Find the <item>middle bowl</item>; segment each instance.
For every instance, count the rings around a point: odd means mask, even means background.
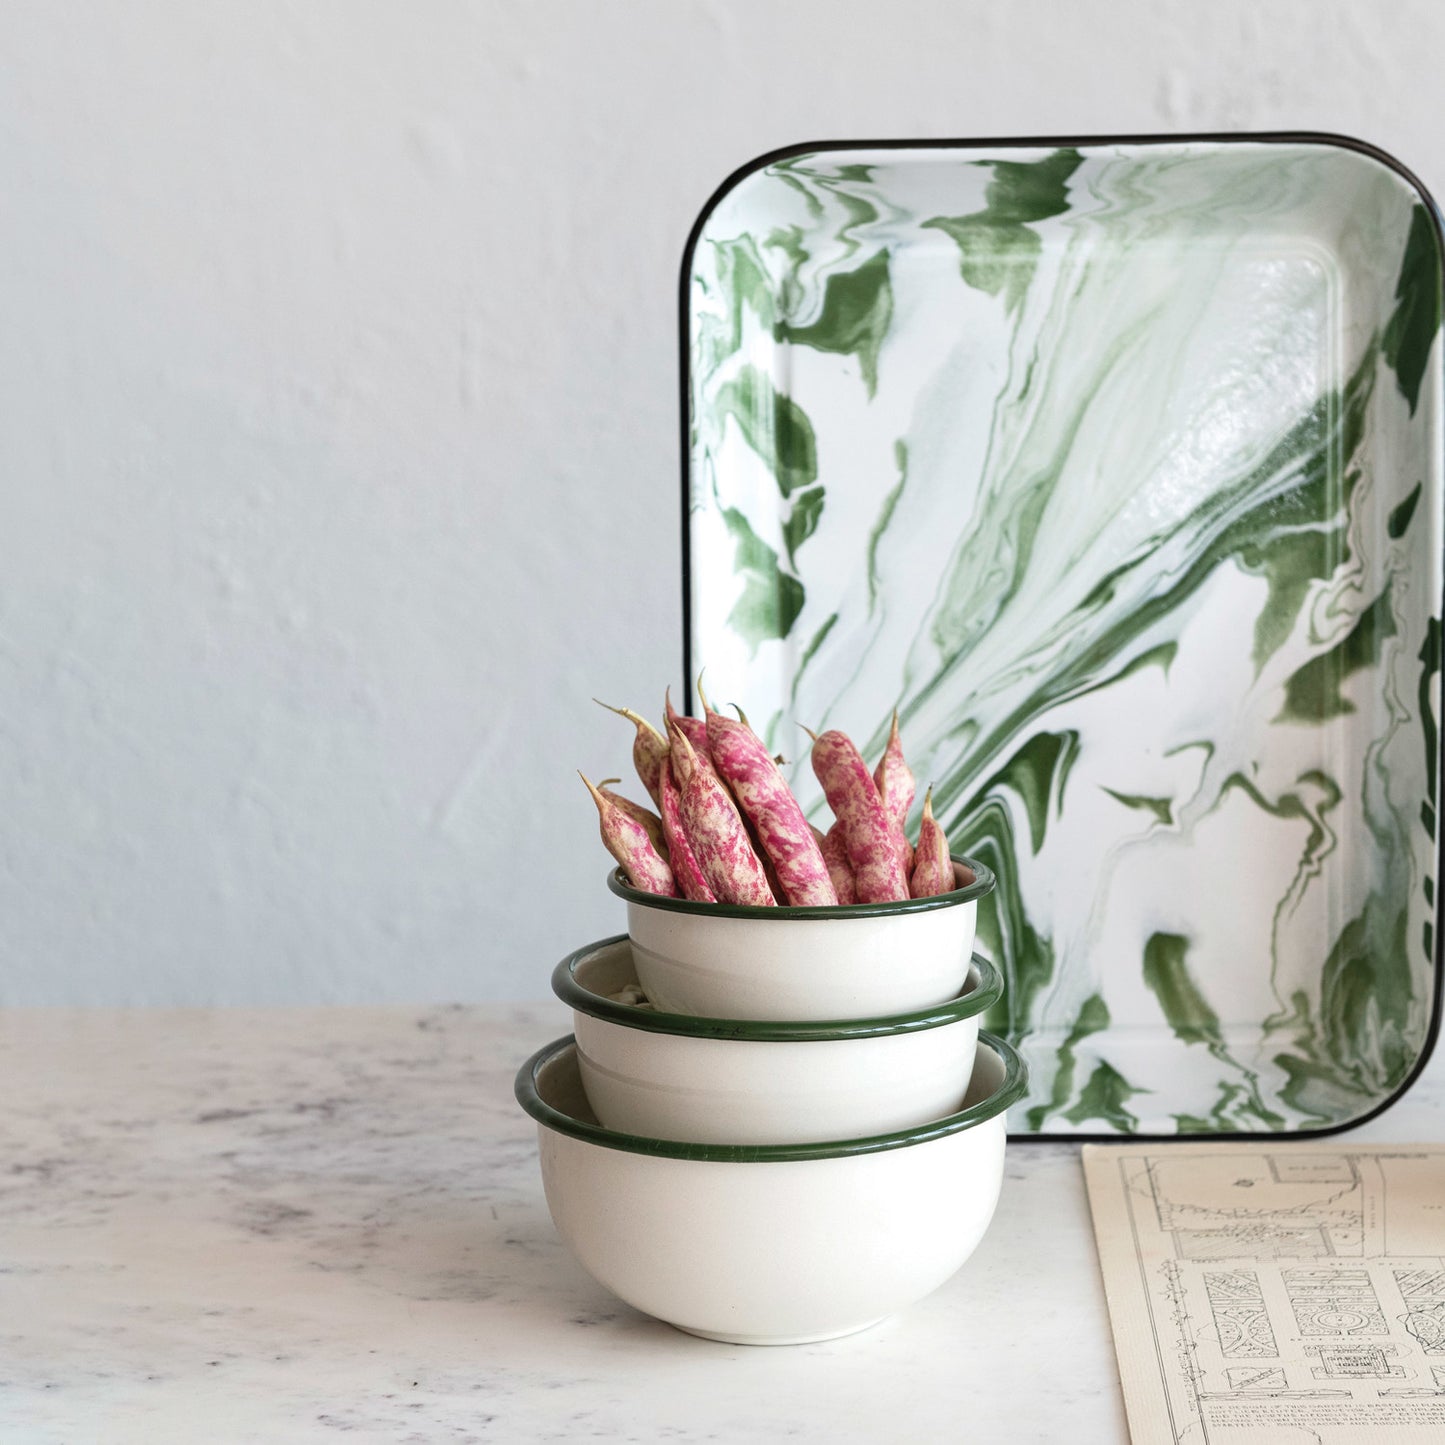
[[[950,1000],[915,1012],[848,1020],[750,1021],[671,1014],[622,999],[638,990],[632,945],[625,935],[586,945],[561,961],[551,977],[555,994],[573,1009],[581,1081],[592,1108],[606,1128],[654,1138],[717,1144],[805,1143],[907,1129],[956,1112],[968,1087],[982,1014],[1002,995],[1002,978],[991,962],[974,954],[962,993]]]

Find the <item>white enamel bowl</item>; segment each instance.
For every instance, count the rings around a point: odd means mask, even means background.
[[[573,1011],[578,1063],[586,1098],[603,1126],[627,1133],[702,1143],[767,1144],[808,1142],[883,1133],[926,1123],[961,1109],[972,1072],[980,1019],[1002,993],[1002,980],[991,962],[975,956],[960,995],[933,1008],[873,1019],[829,1021],[743,1021],[670,1014],[616,999],[637,982],[632,949],[626,936],[587,945],[560,962],[552,977],[553,990]]]
[[[650,1001],[667,1012],[717,1018],[784,1021],[871,1018],[929,1008],[957,997],[964,987],[973,951],[978,899],[993,890],[994,874],[978,861],[954,857],[958,888],[948,894],[889,903],[825,907],[747,907],[660,897],[631,888],[615,870],[608,886],[627,902],[627,924],[639,980]]]
[[[538,1124],[540,1161],[547,1203],[559,1233],[588,1272],[627,1303],[690,1333],[743,1344],[789,1344],[832,1338],[865,1328],[933,1292],[953,1275],[978,1245],[993,1215],[1003,1174],[1006,1110],[1025,1090],[1025,1068],[1012,1047],[985,1033],[963,1110],[925,1126],[867,1138],[795,1145],[733,1146],[664,1141],[608,1130],[597,1124],[583,1094],[573,1040],[561,1039],[540,1050],[518,1071],[516,1098]]]

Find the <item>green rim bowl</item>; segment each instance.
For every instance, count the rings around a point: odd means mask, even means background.
[[[1006,1109],[1025,1091],[1025,1070],[1014,1049],[984,1033],[963,1109],[916,1128],[841,1140],[765,1145],[713,1145],[630,1135],[600,1126],[585,1103],[574,1042],[563,1038],[539,1050],[517,1073],[516,1098],[537,1124],[541,1170],[547,1203],[560,1235],[595,1279],[636,1308],[696,1335],[751,1344],[801,1343],[855,1332],[931,1293],[951,1277],[971,1254],[992,1219],[1003,1175]]]
[[[975,934],[978,900],[995,887],[994,873],[978,861],[956,856],[953,861],[960,886],[947,894],[888,903],[825,907],[744,907],[661,897],[634,889],[614,869],[607,886],[627,904],[627,929],[640,982],[650,1001],[668,1013],[721,1019],[797,1021],[882,1018],[940,1005],[960,995],[969,970]]]
[[[960,1108],[972,1074],[980,1019],[1002,993],[1002,977],[989,961],[975,956],[962,994],[946,1003],[910,1013],[874,1019],[819,1021],[755,1021],[701,1018],[661,1012],[616,998],[637,991],[633,952],[627,937],[616,937],[579,949],[556,966],[552,989],[572,1009],[582,1083],[591,1106],[603,1125],[630,1133],[697,1142],[758,1144],[822,1140],[913,1127],[952,1113]]]

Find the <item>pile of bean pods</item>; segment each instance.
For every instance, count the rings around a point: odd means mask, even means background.
[[[885,902],[943,894],[958,887],[945,833],[931,811],[931,788],[925,799],[916,846],[908,840],[903,826],[915,794],[915,779],[904,758],[895,712],[885,753],[871,773],[855,744],[839,729],[813,735],[811,763],[836,819],[825,833],[809,823],[774,758],[740,712],[736,720],[712,709],[699,684],[704,717],[681,716],[666,698],[664,733],[630,708],[608,708],[634,723],[633,762],[657,811],[610,791],[611,778],[596,786],[580,773],[598,809],[602,840],[634,888],[659,895],[746,906],[827,906]]]

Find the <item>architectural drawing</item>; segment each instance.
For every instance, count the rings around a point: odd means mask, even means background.
[[[1445,1438],[1445,1210],[1445,1146],[1265,1144],[1087,1146],[1085,1166],[1134,1445],[1230,1445],[1272,1438],[1317,1440],[1322,1445],[1436,1445]]]
[[[1321,1362],[1310,1371],[1318,1379],[1346,1377],[1350,1378],[1379,1379],[1405,1375],[1405,1369],[1394,1366],[1393,1357],[1399,1353],[1395,1346],[1357,1345],[1319,1345],[1306,1347],[1307,1353]]]
[[[1423,1352],[1428,1355],[1445,1355],[1445,1270],[1413,1270],[1395,1269],[1392,1273],[1408,1312],[1403,1318],[1403,1325],[1418,1341]]]
[[[1231,1392],[1277,1392],[1286,1390],[1288,1385],[1286,1372],[1281,1368],[1253,1366],[1229,1368],[1225,1371]]]
[[[1368,1271],[1362,1268],[1283,1269],[1282,1274],[1300,1335],[1308,1337],[1327,1335],[1387,1335],[1389,1331]]]
[[[1423,1383],[1415,1388],[1401,1388],[1383,1389],[1379,1392],[1382,1398],[1434,1398],[1445,1399],[1445,1368],[1433,1367],[1431,1371],[1434,1383],[1433,1388]]]
[[[1275,1357],[1278,1353],[1257,1274],[1250,1270],[1208,1271],[1203,1277],[1222,1354],[1231,1358]]]

